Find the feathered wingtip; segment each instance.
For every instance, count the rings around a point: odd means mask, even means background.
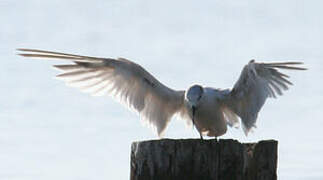
[[[301,67],[297,67],[298,65],[302,65],[305,63],[301,62],[275,62],[273,63],[263,63],[263,64],[265,67],[274,68],[286,69],[291,70],[308,70],[307,68]]]
[[[57,52],[49,51],[34,49],[19,48],[15,50],[19,51],[18,52],[17,55],[34,58],[43,58],[56,59],[71,60],[77,62],[84,62],[99,63],[103,61],[103,59],[94,57],[84,56],[72,54],[63,53]]]

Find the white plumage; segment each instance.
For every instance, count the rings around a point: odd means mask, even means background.
[[[57,77],[64,80],[67,85],[78,88],[85,92],[98,96],[109,95],[136,112],[138,112],[143,122],[151,126],[160,137],[164,131],[172,117],[177,114],[184,119],[190,124],[194,119],[194,124],[201,135],[211,136],[215,137],[223,135],[227,129],[227,125],[238,127],[240,117],[244,131],[247,135],[250,129],[255,126],[258,113],[268,97],[275,97],[282,94],[282,90],[287,90],[292,83],[286,79],[289,77],[276,69],[306,70],[303,68],[293,66],[303,64],[299,62],[265,63],[257,63],[253,60],[248,63],[243,69],[239,79],[231,90],[221,90],[213,88],[202,87],[198,85],[191,86],[187,91],[177,91],[169,88],[161,83],[143,68],[139,65],[126,59],[99,58],[31,49],[17,49],[25,53],[18,54],[27,57],[49,58],[69,60],[74,64],[58,65],[53,66],[62,71]]]

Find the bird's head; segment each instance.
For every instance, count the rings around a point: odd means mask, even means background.
[[[202,96],[204,91],[202,87],[199,85],[194,85],[192,86],[186,91],[185,95],[185,99],[188,103],[190,106],[195,108],[198,104]]]

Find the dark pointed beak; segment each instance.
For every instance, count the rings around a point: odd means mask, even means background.
[[[194,106],[192,106],[192,114],[193,118],[194,118],[196,110],[196,107]]]
[[[195,118],[196,108],[197,110],[196,106],[192,106],[192,115],[193,129],[195,125]]]
[[[197,108],[195,107],[197,106],[192,106],[192,115],[193,129],[195,125],[195,113]],[[198,131],[200,135],[200,139],[203,140],[203,136],[202,135],[197,128],[197,132]]]

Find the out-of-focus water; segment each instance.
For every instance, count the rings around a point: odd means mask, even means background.
[[[91,1],[85,2],[69,0],[45,1],[34,0],[28,1],[13,1],[1,0],[0,5],[0,83],[0,179],[69,179],[127,179],[129,175],[130,146],[132,141],[152,139],[157,137],[148,129],[142,127],[137,116],[107,97],[96,98],[67,87],[63,83],[52,78],[58,73],[50,67],[54,62],[50,61],[24,59],[15,55],[15,48],[36,48],[105,57],[123,57],[128,58],[140,64],[165,84],[176,89],[185,89],[193,83],[214,87],[229,88],[235,83],[243,66],[251,59],[270,61],[299,60],[304,61],[309,72],[288,72],[295,85],[279,99],[267,101],[259,116],[256,132],[245,138],[241,130],[232,129],[222,138],[234,138],[244,142],[272,139],[279,139],[279,178],[291,180],[300,179],[323,179],[322,155],[323,147],[322,126],[323,92],[322,79],[323,39],[322,2],[316,1],[215,1],[118,1]],[[197,132],[190,129],[186,129],[183,122],[174,119],[166,132],[166,138],[198,138]]]

